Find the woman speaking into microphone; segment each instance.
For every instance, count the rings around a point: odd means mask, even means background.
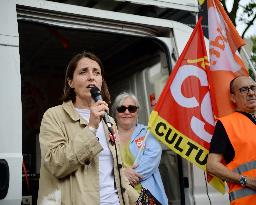
[[[46,205],[51,204],[58,205],[62,204],[73,205],[123,205],[135,204],[138,196],[136,192],[122,173],[122,168],[121,159],[119,156],[118,148],[110,134],[106,125],[102,119],[105,113],[109,111],[108,104],[110,101],[110,97],[106,83],[103,77],[103,67],[99,58],[93,54],[88,52],[84,52],[78,54],[71,59],[66,70],[63,98],[63,104],[49,109],[44,114],[41,124],[39,137],[41,150],[41,164],[38,199],[38,205]],[[95,86],[101,91],[102,98],[96,101],[92,98],[90,90]],[[113,130],[115,131],[116,127],[112,118],[110,118]]]

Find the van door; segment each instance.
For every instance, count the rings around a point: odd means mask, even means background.
[[[17,22],[16,5],[12,2],[7,0],[1,1],[0,14],[0,60],[1,64],[0,73],[1,78],[0,83],[0,91],[1,95],[0,108],[1,117],[0,122],[0,193],[1,191],[0,204],[2,205],[17,204],[21,204],[22,157],[21,149],[22,137],[22,131],[21,127],[22,123],[21,96],[21,89],[20,84],[21,82],[19,69],[20,65],[19,60],[19,50],[18,27]]]

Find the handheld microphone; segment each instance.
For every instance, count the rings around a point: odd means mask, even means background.
[[[92,87],[90,91],[91,95],[95,102],[97,102],[99,100],[103,100],[102,95],[101,97],[101,93],[98,87],[94,86],[95,87]],[[114,141],[114,131],[112,127],[112,124],[110,120],[109,116],[107,112],[106,111],[103,117],[103,119],[105,123],[106,124],[109,131],[113,137],[112,139],[111,137],[111,141],[115,142]]]
[[[103,119],[110,133],[110,142],[115,148],[115,152],[117,163],[119,177],[120,187],[122,187],[122,181],[121,177],[120,170],[119,158],[117,152],[117,147],[115,141],[115,135],[114,131],[112,127],[112,124],[109,117],[108,113],[105,112]],[[92,87],[90,91],[91,95],[95,102],[97,102],[99,100],[103,100],[101,93],[98,87],[94,86],[95,87]],[[123,202],[125,205],[123,194],[122,195]]]

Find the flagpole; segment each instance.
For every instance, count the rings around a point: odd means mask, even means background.
[[[141,155],[145,145],[145,143],[150,133],[149,129],[147,129],[146,135],[145,135],[142,146],[140,147],[138,155],[137,155],[133,165],[136,165],[138,162],[140,155]]]
[[[247,62],[248,62],[251,69],[255,77],[256,80],[256,71],[250,59],[248,54],[245,49],[243,45],[242,47],[242,50],[245,55]]]

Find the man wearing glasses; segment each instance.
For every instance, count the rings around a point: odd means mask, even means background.
[[[236,112],[220,118],[217,123],[215,129],[210,146],[210,152],[207,163],[207,171],[212,174],[221,178],[227,182],[229,189],[229,197],[231,205],[256,205],[256,82],[250,78],[245,76],[240,76],[233,79],[230,83],[230,98],[236,107]]]

